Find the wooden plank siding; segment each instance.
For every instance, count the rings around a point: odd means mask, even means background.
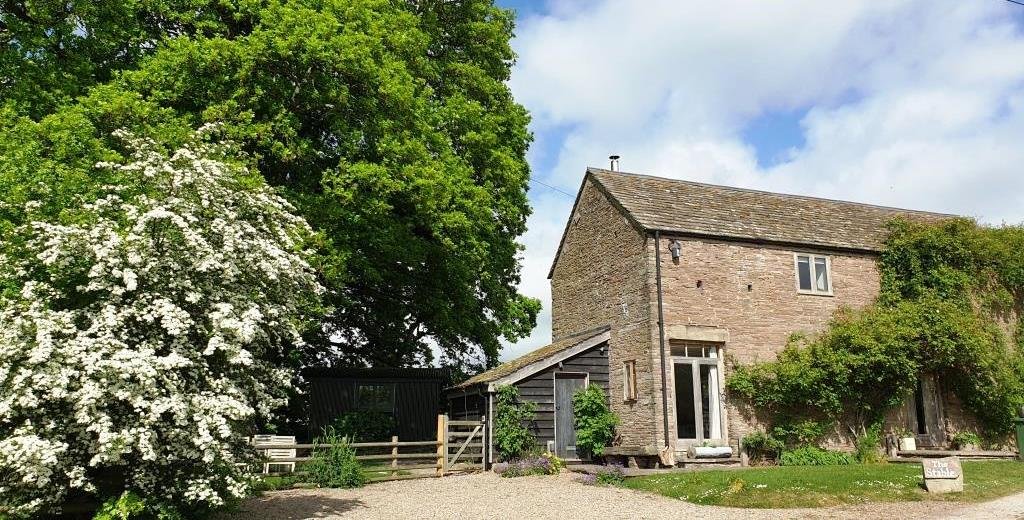
[[[608,346],[607,342],[602,342],[589,349],[548,368],[538,371],[515,383],[522,399],[535,403],[537,407],[535,418],[528,426],[535,436],[537,445],[542,450],[555,438],[554,380],[556,373],[579,373],[588,375],[589,384],[597,384],[609,395],[609,379]],[[478,420],[482,417],[489,416],[488,405],[487,383],[482,383],[466,388],[451,389],[447,395],[449,416],[454,419]],[[488,442],[493,441],[493,437],[488,434]]]
[[[589,384],[598,384],[608,395],[609,387],[609,372],[607,343],[603,343],[564,361],[560,364],[538,372],[515,384],[523,400],[534,402],[537,406],[535,420],[529,425],[540,447],[545,449],[548,441],[553,441],[555,437],[554,404],[554,378],[556,373],[579,373],[588,374]]]
[[[339,415],[351,411],[357,411],[357,388],[361,385],[385,385],[394,389],[392,416],[394,417],[396,428],[392,433],[402,439],[417,440],[427,440],[435,437],[436,418],[439,413],[443,413],[444,405],[442,400],[443,390],[450,382],[447,372],[437,369],[322,369],[308,371],[305,375],[308,381],[309,423],[308,440],[316,437],[324,427],[332,423]],[[363,441],[386,441],[386,439],[359,439]]]

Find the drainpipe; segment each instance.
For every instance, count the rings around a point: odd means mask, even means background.
[[[659,335],[659,348],[661,367],[662,400],[663,418],[663,436],[666,448],[670,446],[669,439],[669,429],[667,399],[667,386],[664,325],[662,281],[661,276],[660,247],[660,231],[656,230],[654,235],[655,243],[656,284],[657,290],[658,321]]]
[[[494,461],[493,447],[494,443],[493,434],[494,430],[493,426],[494,420],[493,392],[488,389],[487,402],[487,413],[488,411],[487,421],[485,426],[487,430],[485,433],[486,445],[482,451],[486,454],[484,465],[484,469],[485,471],[490,469]]]

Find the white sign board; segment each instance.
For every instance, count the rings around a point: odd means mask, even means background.
[[[937,459],[923,459],[922,464],[925,487],[929,492],[938,493],[959,492],[963,491],[963,479],[962,468],[959,458],[955,457],[949,457]]]
[[[924,459],[922,462],[925,479],[954,479],[959,478],[962,474],[961,462],[955,457],[938,459]]]

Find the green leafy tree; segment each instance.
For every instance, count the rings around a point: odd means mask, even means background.
[[[530,139],[527,113],[512,97],[506,83],[514,57],[509,44],[514,18],[487,0],[290,0],[239,2],[113,2],[96,0],[43,6],[18,2],[0,17],[0,27],[14,43],[3,48],[0,66],[7,83],[0,84],[6,103],[0,119],[0,229],[22,223],[15,209],[21,199],[45,200],[59,214],[62,200],[91,197],[97,186],[119,179],[91,179],[88,168],[99,160],[115,160],[123,151],[105,136],[121,127],[174,147],[187,135],[186,130],[205,122],[222,122],[226,135],[241,145],[250,164],[282,192],[321,235],[318,264],[332,309],[308,354],[311,362],[404,366],[430,362],[439,351],[445,363],[495,365],[502,338],[515,341],[533,328],[540,303],[515,291],[520,275],[516,238],[524,232],[529,209],[526,194],[529,171],[524,158]]]
[[[529,428],[529,424],[535,419],[536,403],[521,400],[517,388],[511,385],[504,385],[499,387],[496,396],[497,400],[494,421],[494,444],[502,460],[507,461],[518,459],[526,454],[535,445],[535,439]]]

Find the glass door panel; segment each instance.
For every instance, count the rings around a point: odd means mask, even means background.
[[[681,439],[697,439],[695,408],[692,404],[695,402],[692,365],[688,363],[674,363],[675,398],[677,437]]]
[[[721,429],[720,396],[718,376],[718,367],[713,365],[699,364],[702,416],[702,431],[704,439],[722,439]]]

